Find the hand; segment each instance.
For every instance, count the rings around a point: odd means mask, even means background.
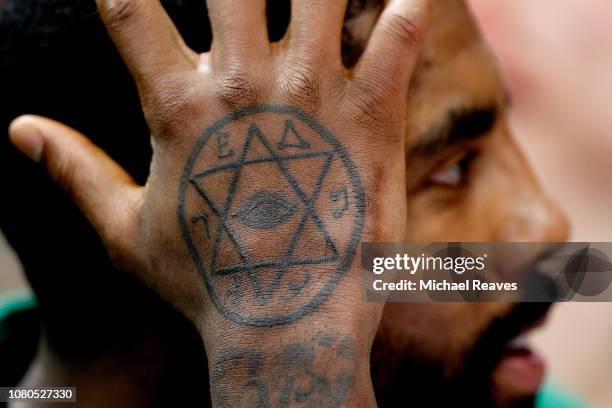
[[[244,384],[258,401],[311,397],[325,405],[373,404],[367,355],[384,305],[364,302],[358,258],[360,241],[403,241],[406,225],[404,136],[407,89],[423,35],[426,13],[425,0],[395,0],[386,8],[358,65],[349,73],[341,63],[341,32],[347,0],[292,1],[292,21],[286,38],[271,45],[266,34],[265,0],[208,0],[214,43],[211,52],[198,56],[183,43],[159,2],[151,0],[99,0],[100,15],[136,81],[152,136],[153,156],[147,185],[139,187],[118,165],[76,131],[46,119],[29,116],[18,119],[11,126],[11,139],[25,153],[44,164],[52,178],[71,195],[97,230],[115,264],[139,277],[192,320],[202,334],[212,369],[213,400],[231,402],[236,378],[255,377]],[[315,374],[323,379],[317,397],[284,380]],[[264,371],[265,366],[285,367],[286,373]]]

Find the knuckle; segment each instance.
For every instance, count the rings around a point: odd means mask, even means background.
[[[283,72],[281,79],[281,84],[280,88],[284,95],[289,101],[294,102],[308,106],[317,106],[320,101],[321,80],[317,73],[312,69],[312,65],[302,61],[290,63]]]
[[[410,49],[417,49],[422,43],[424,38],[424,34],[420,26],[410,19],[395,13],[390,18],[386,28],[390,36],[404,47]]]
[[[369,130],[380,127],[380,124],[388,120],[387,98],[383,92],[373,90],[380,88],[380,86],[359,82],[355,82],[356,89],[351,96],[350,101],[350,107],[349,111],[354,120],[361,126]]]
[[[198,90],[192,87],[186,87],[179,83],[165,83],[160,90],[149,97],[143,106],[145,106],[144,113],[153,135],[163,137],[171,137],[185,132],[190,128],[191,122],[186,119],[199,117],[204,107]]]
[[[228,107],[233,109],[250,106],[256,104],[259,99],[261,91],[253,75],[244,70],[236,69],[232,69],[225,74],[218,83],[216,90],[217,98]]]
[[[123,25],[137,15],[142,6],[142,0],[98,0],[99,8],[101,15],[109,27],[115,28]]]

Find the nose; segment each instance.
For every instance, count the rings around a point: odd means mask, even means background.
[[[529,201],[523,200],[522,204],[516,203],[505,219],[499,231],[498,242],[529,243],[537,243],[536,245],[520,246],[513,246],[503,260],[504,270],[511,275],[527,273],[528,269],[524,267],[529,265],[542,254],[550,250],[550,243],[565,242],[569,236],[569,221],[558,205],[542,194],[536,193],[534,198]]]
[[[568,240],[570,236],[571,229],[569,220],[565,212],[553,201],[547,198],[548,204],[548,224],[543,229],[545,232],[542,242],[564,242]]]
[[[512,213],[501,225],[499,231],[499,242],[563,242],[567,241],[569,237],[570,229],[568,218],[559,206],[549,198],[542,194],[538,194],[538,197],[523,203],[513,209]]]

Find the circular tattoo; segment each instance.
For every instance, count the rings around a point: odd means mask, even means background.
[[[184,240],[214,304],[221,313],[238,323],[256,326],[271,326],[289,323],[315,311],[330,295],[351,264],[360,240],[364,215],[364,193],[356,167],[341,144],[329,131],[307,114],[290,107],[265,105],[227,115],[207,129],[197,142],[190,155],[182,175],[178,203],[178,218]]]

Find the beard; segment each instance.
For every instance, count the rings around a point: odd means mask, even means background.
[[[516,305],[503,317],[493,320],[475,341],[470,350],[463,356],[461,368],[451,374],[447,373],[443,362],[435,362],[424,358],[417,350],[407,349],[390,349],[377,339],[374,344],[371,361],[372,378],[378,403],[381,408],[393,407],[420,406],[437,407],[448,406],[522,408],[535,407],[535,395],[523,396],[512,396],[509,391],[497,388],[493,381],[493,372],[503,357],[508,351],[506,345],[522,331],[542,318],[550,307],[551,303],[521,303]]]

